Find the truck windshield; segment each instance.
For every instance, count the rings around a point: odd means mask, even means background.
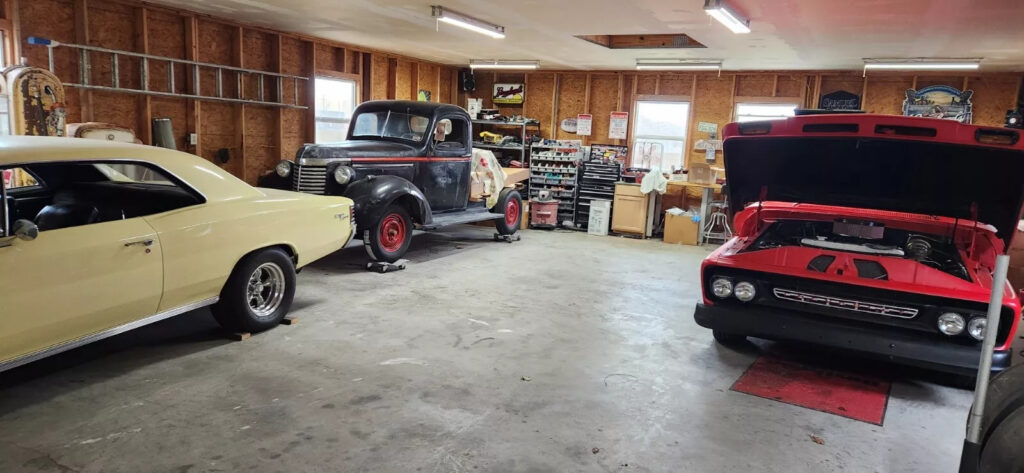
[[[422,141],[427,131],[430,121],[429,117],[398,112],[388,111],[380,111],[376,112],[366,112],[358,114],[355,118],[351,136],[353,138],[365,137],[382,138],[394,138],[416,142]]]

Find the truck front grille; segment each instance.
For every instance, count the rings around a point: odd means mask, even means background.
[[[777,298],[793,302],[816,305],[872,314],[903,318],[911,318],[916,317],[919,311],[915,308],[890,305],[821,295],[778,288],[774,288],[773,293]]]
[[[296,164],[293,177],[293,188],[295,191],[323,195],[325,193],[327,174],[327,170],[326,166],[318,166],[300,165]]]

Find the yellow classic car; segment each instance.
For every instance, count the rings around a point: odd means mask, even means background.
[[[277,326],[289,309],[294,294],[296,270],[345,246],[353,236],[352,200],[341,197],[325,197],[268,189],[254,188],[207,161],[190,154],[148,146],[71,138],[1,137],[0,142],[0,286],[0,371],[208,305],[219,323],[231,331],[255,332]]]

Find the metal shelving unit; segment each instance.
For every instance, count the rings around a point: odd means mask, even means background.
[[[496,127],[515,128],[519,129],[520,143],[515,145],[504,145],[488,143],[478,141],[480,129],[474,125],[474,139],[473,146],[476,148],[488,149],[500,151],[511,151],[518,152],[523,163],[527,165],[528,152],[529,146],[527,129],[534,126],[539,134],[540,130],[540,122],[537,120],[532,120],[520,122],[515,122],[496,120],[489,120],[475,119],[471,121],[475,125],[483,125]]]
[[[530,159],[530,187],[529,191],[530,199],[537,199],[541,190],[550,190],[552,198],[559,200],[558,213],[558,222],[574,221],[574,214],[579,163],[582,159],[582,142],[578,140],[544,140],[546,141],[532,145]]]

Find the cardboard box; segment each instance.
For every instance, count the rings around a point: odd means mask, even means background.
[[[666,211],[665,218],[664,233],[663,242],[668,243],[677,244],[696,245],[700,226],[699,222],[693,222],[693,217],[689,215],[678,216]]]

